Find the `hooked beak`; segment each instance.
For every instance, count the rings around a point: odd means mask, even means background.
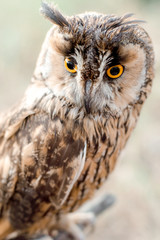
[[[90,103],[91,97],[90,97],[92,86],[92,82],[90,79],[86,81],[85,84],[85,91],[84,102],[86,111],[89,115],[91,109],[90,108]]]

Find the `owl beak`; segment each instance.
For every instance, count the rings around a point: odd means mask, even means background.
[[[91,93],[92,86],[92,82],[90,79],[86,81],[85,84],[85,91],[84,102],[86,111],[88,114],[92,111],[90,111],[91,109],[90,105],[91,95],[90,97]]]

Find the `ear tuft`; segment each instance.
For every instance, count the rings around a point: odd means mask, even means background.
[[[69,27],[69,23],[67,21],[60,12],[53,7],[54,6],[47,4],[49,3],[43,2],[42,2],[40,11],[45,18],[49,19],[52,23],[56,24],[61,27],[65,27],[65,26]]]

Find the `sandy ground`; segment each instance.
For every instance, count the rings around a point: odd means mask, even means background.
[[[156,74],[152,92],[144,107],[137,126],[134,132],[120,158],[114,171],[110,176],[107,182],[97,194],[112,193],[117,199],[115,205],[107,211],[102,214],[97,220],[95,231],[86,239],[91,240],[95,240],[99,239],[104,240],[160,240],[160,85],[159,81],[160,77],[160,30],[159,26],[160,18],[160,3],[153,1],[154,3],[144,8],[134,7],[133,11],[137,13],[142,19],[146,19],[148,23],[145,27],[152,37],[156,55],[156,62],[155,66]],[[47,28],[45,24],[37,14],[36,10],[40,4],[34,2],[32,11],[31,8],[33,2],[29,1],[24,4],[29,4],[20,8],[22,9],[18,16],[14,4],[20,5],[20,1],[16,1],[8,3],[0,3],[1,10],[0,21],[1,36],[0,41],[0,110],[6,109],[21,97],[28,83],[33,71],[40,46]],[[109,4],[112,11],[113,9],[113,4]],[[5,14],[7,8],[8,19]],[[117,6],[116,12],[120,11]],[[127,9],[130,13],[132,9]],[[121,3],[126,1],[120,1]]]

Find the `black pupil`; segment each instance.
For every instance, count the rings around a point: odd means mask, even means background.
[[[73,62],[69,61],[67,61],[67,65],[69,69],[74,70],[75,66],[75,64]]]
[[[119,67],[113,67],[110,71],[110,72],[113,76],[118,75],[120,71]]]

